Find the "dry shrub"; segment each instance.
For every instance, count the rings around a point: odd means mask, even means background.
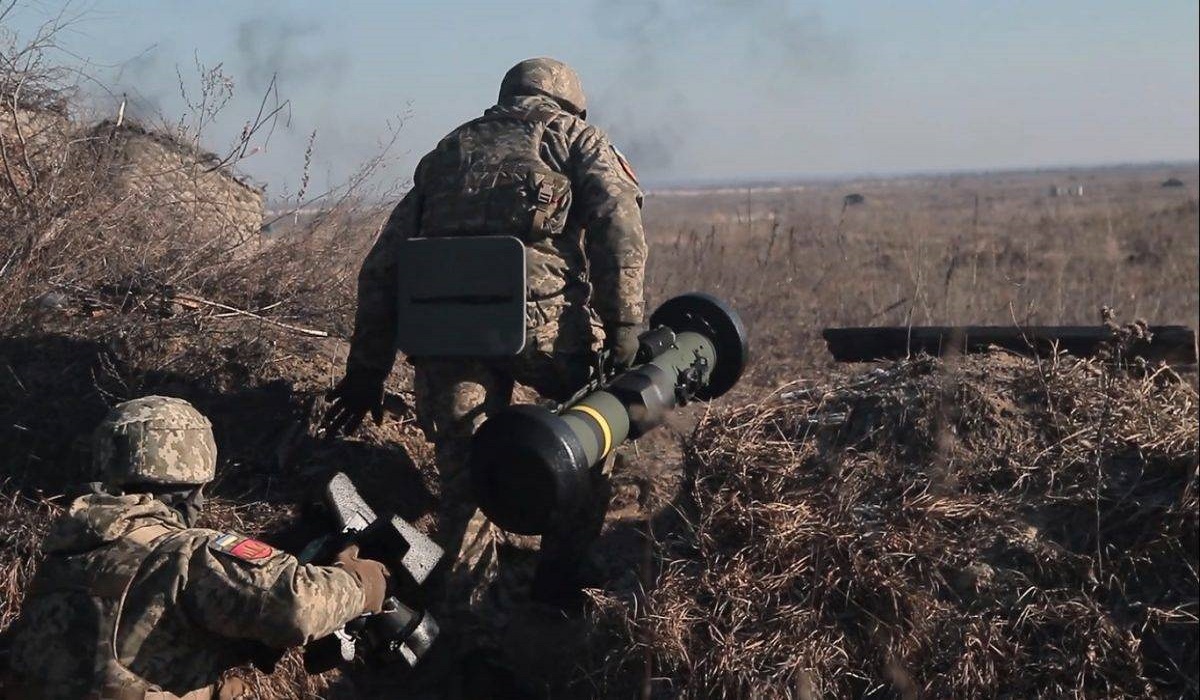
[[[70,88],[75,74],[54,65],[56,37],[71,19],[52,18],[26,42],[0,26],[0,232],[0,332],[26,329],[40,309],[66,309],[88,316],[144,311],[161,316],[178,312],[177,294],[196,294],[249,311],[267,311],[276,321],[299,316],[331,326],[335,334],[345,332],[353,297],[351,285],[357,266],[385,211],[364,201],[381,201],[370,185],[373,175],[387,164],[398,130],[345,182],[312,199],[294,202],[297,208],[319,206],[321,214],[303,219],[280,217],[260,233],[262,193],[235,172],[239,159],[263,144],[286,106],[271,87],[263,98],[263,108],[234,143],[215,154],[205,148],[206,129],[230,101],[234,83],[220,68],[197,64],[194,85],[180,81],[189,112],[157,128],[128,119],[89,126],[71,117],[81,101]],[[0,16],[13,9],[11,2],[0,8]]]
[[[431,455],[411,422],[391,419],[381,427],[369,426],[360,440],[325,443],[314,438],[324,393],[340,375],[353,313],[355,272],[384,215],[365,185],[387,156],[386,146],[350,180],[322,200],[320,214],[276,220],[270,231],[247,238],[245,226],[209,214],[222,204],[178,197],[166,202],[162,186],[131,187],[115,180],[110,164],[128,161],[111,129],[89,129],[62,117],[62,133],[31,146],[33,133],[22,128],[50,104],[71,99],[39,56],[52,44],[53,26],[28,46],[0,43],[0,116],[0,134],[11,169],[0,166],[0,359],[0,638],[16,617],[40,556],[40,543],[51,520],[95,477],[90,467],[90,433],[105,412],[119,401],[154,393],[186,398],[212,419],[221,457],[204,526],[250,533],[294,552],[328,525],[300,513],[332,470],[348,470],[379,506],[416,520],[430,511],[433,503],[425,473]],[[241,669],[263,699],[307,698],[353,691],[352,680],[337,674],[309,678],[293,651],[272,675]],[[198,146],[200,134],[145,135],[169,140],[180,163],[169,184],[212,180],[214,161]],[[401,392],[409,378],[398,371],[389,388]],[[220,85],[219,74],[203,75],[206,86]]]
[[[619,628],[618,659],[637,666],[652,658],[662,697],[1180,697],[1197,693],[1197,390],[1165,370],[1139,378],[1092,362],[1063,357],[1041,362],[994,355],[945,361],[923,358],[782,393],[763,402],[706,416],[690,440],[688,460],[694,472],[690,526],[662,543],[662,569],[639,607],[601,596],[601,608]]]
[[[7,484],[3,484],[4,491],[0,491],[0,629],[7,628],[15,619],[19,610],[17,606],[32,576],[42,538],[55,511],[49,504],[30,500],[9,492]]]

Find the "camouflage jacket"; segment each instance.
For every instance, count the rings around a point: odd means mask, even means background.
[[[490,232],[473,230],[483,224],[494,233],[509,223],[502,212],[502,221],[483,221],[469,200],[488,184],[459,181],[464,170],[480,159],[502,164],[511,151],[524,148],[531,122],[536,124],[536,153],[550,175],[566,182],[565,192],[554,192],[556,211],[550,212],[551,226],[561,227],[554,235],[526,240],[528,255],[528,330],[535,350],[571,353],[597,350],[605,328],[640,324],[643,319],[643,282],[646,248],[640,213],[642,194],[632,169],[600,129],[564,111],[548,97],[519,97],[491,108],[480,118],[464,124],[443,139],[417,166],[413,187],[392,212],[362,266],[358,280],[358,308],[348,367],[379,378],[388,374],[395,357],[397,267],[395,253],[398,242],[412,236]],[[479,130],[480,122],[507,125]],[[584,320],[563,323],[568,316]]]
[[[353,575],[339,568],[302,565],[293,557],[254,540],[230,533],[185,527],[176,512],[149,495],[89,495],[73,501],[67,514],[55,523],[42,546],[46,557],[37,573],[11,638],[10,663],[15,677],[27,687],[39,688],[38,698],[108,697],[112,688],[161,690],[180,695],[215,685],[223,671],[248,661],[254,645],[284,649],[328,634],[362,612],[365,594]]]

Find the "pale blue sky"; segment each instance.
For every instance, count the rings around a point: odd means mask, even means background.
[[[245,2],[99,0],[70,7],[85,17],[62,37],[65,48],[95,64],[89,71],[122,90],[135,90],[169,116],[181,111],[175,67],[192,77],[193,55],[208,65],[222,62],[237,84],[237,96],[212,134],[214,147],[234,137],[257,105],[261,84],[274,70],[293,105],[291,127],[277,132],[265,150],[245,160],[241,167],[276,190],[295,186],[308,133],[316,129],[315,180],[337,179],[374,150],[390,116],[407,115],[399,141],[401,157],[390,177],[406,179],[415,161],[448,130],[491,105],[502,73],[517,59],[552,54],[578,68],[590,97],[592,120],[606,127],[649,182],[977,169],[1196,159],[1199,148],[1198,4],[1194,0],[997,2],[736,0],[619,0],[464,2]],[[6,20],[7,28],[26,35],[61,3],[27,2]]]

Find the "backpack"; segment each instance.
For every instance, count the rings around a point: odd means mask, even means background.
[[[558,113],[548,109],[519,110],[498,110],[466,123],[447,136],[421,161],[420,172],[422,201],[420,235],[426,237],[494,235],[516,236],[530,247],[563,233],[571,202],[571,182],[566,176],[551,169],[541,158],[540,147],[547,124]]]

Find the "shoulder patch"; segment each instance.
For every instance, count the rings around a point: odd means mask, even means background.
[[[617,160],[625,174],[636,184],[640,186],[640,183],[634,170],[629,162],[615,145],[609,144]]]
[[[250,562],[258,562],[274,556],[275,552],[274,548],[260,541],[240,535],[229,533],[222,533],[209,541],[210,549]]]

